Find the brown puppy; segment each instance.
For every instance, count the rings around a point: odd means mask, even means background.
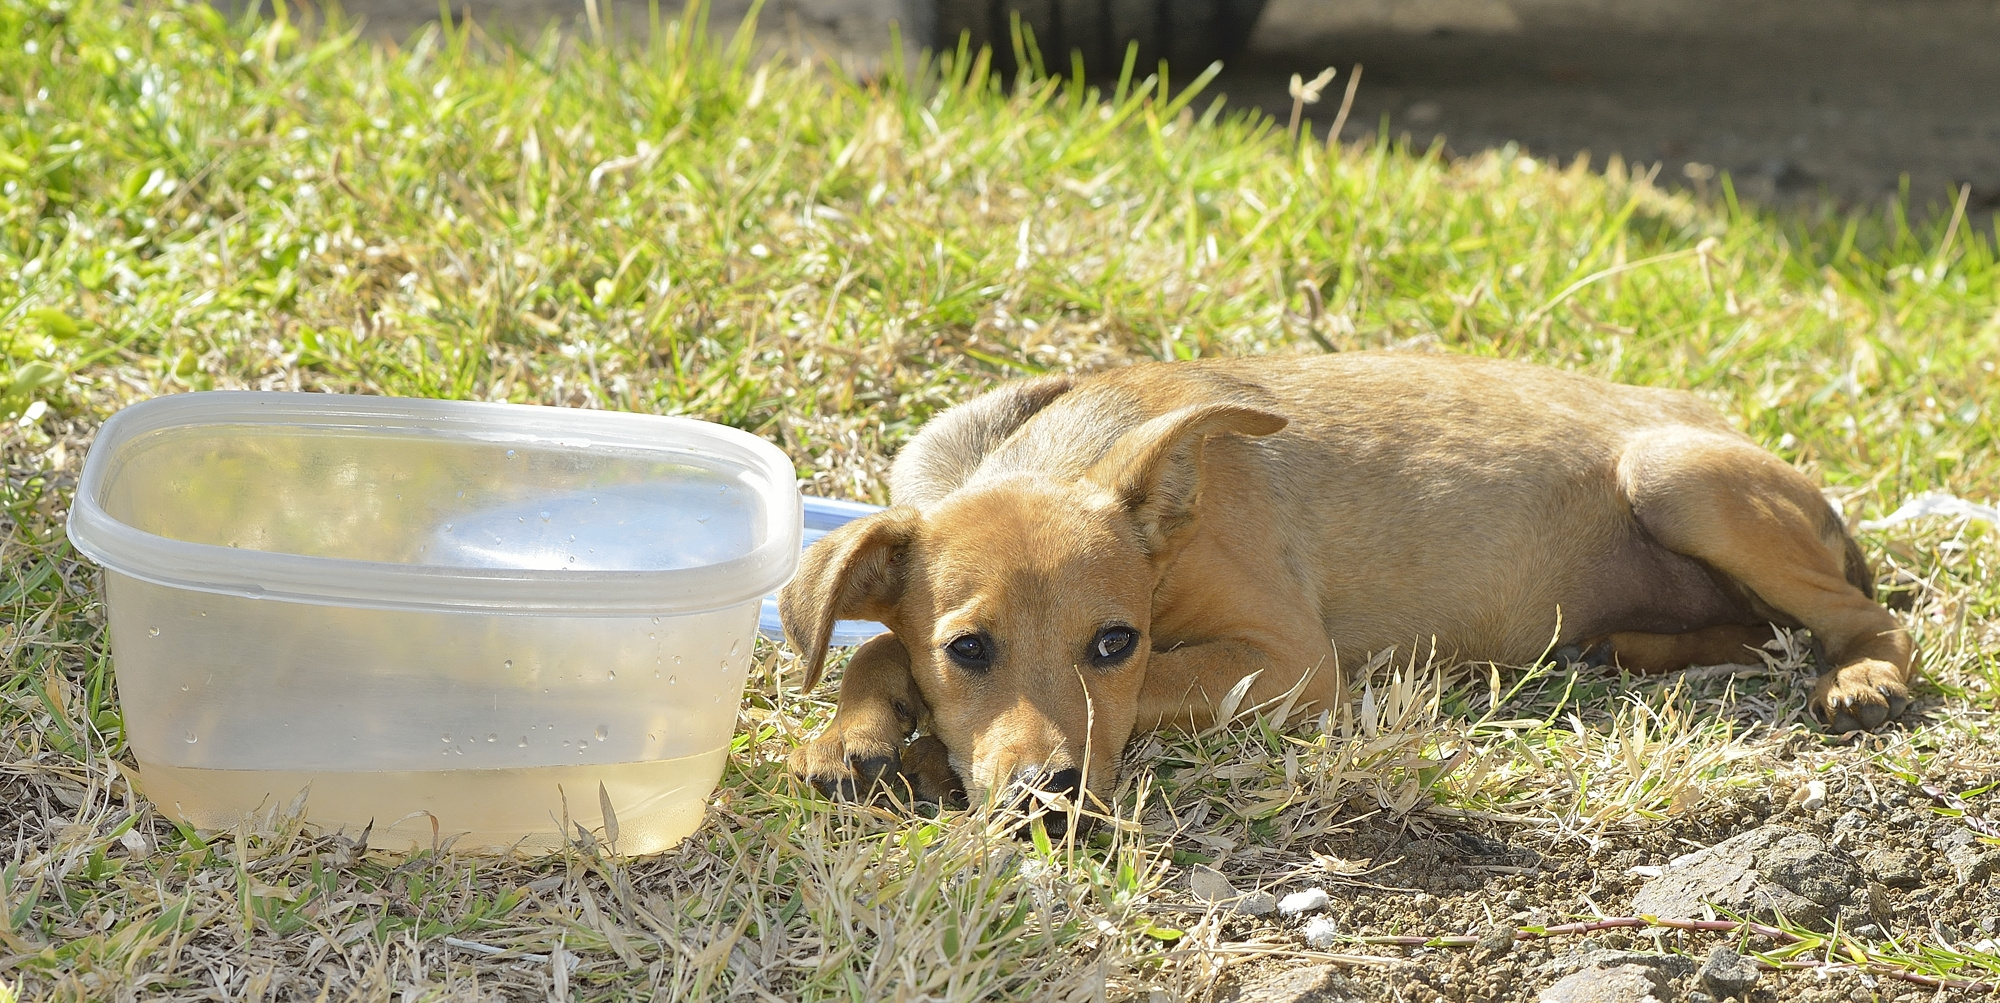
[[[902,770],[922,795],[941,793],[953,768],[977,799],[1019,786],[1108,797],[1126,741],[1140,730],[1208,725],[1225,693],[1254,672],[1245,707],[1300,689],[1297,706],[1334,707],[1346,691],[1340,670],[1392,645],[1431,645],[1457,659],[1523,664],[1544,656],[1553,637],[1645,673],[1747,659],[1774,624],[1811,628],[1828,661],[1811,703],[1836,731],[1875,727],[1904,709],[1913,656],[1910,638],[1878,603],[1862,555],[1816,487],[1688,393],[1631,387],[1517,362],[1416,354],[1344,354],[1139,365],[1082,378],[1052,377],[1009,386],[940,415],[901,452],[891,474],[896,507],[846,526],[815,544],[780,600],[786,630],[815,684],[836,618],[874,618],[893,631],[856,651],[827,732],[794,754],[792,768],[831,795],[855,796]],[[921,742],[902,760],[903,741],[922,724],[943,743]]]

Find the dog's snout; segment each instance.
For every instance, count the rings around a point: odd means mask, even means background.
[[[1068,832],[1071,812],[1080,804],[1082,792],[1082,774],[1080,769],[1071,767],[1051,771],[1038,768],[1027,768],[1016,773],[1009,787],[1019,795],[1009,805],[1010,809],[1031,818],[1039,815],[1049,836],[1060,839]],[[1015,830],[1017,835],[1026,838],[1030,832],[1029,824],[1024,823]]]
[[[1072,767],[1052,771],[1026,770],[1016,775],[1015,783],[1017,787],[1035,789],[1047,794],[1064,796],[1074,801],[1081,793],[1081,769]]]

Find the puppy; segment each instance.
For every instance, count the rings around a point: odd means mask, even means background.
[[[1906,707],[1912,641],[1873,596],[1871,569],[1815,485],[1685,392],[1626,386],[1519,362],[1434,355],[1365,353],[1144,364],[1084,377],[1053,376],[1008,386],[939,415],[902,450],[890,474],[894,507],[833,532],[813,546],[779,601],[787,634],[814,686],[837,618],[873,618],[892,630],[854,653],[830,727],[791,758],[792,769],[832,796],[857,797],[901,776],[923,797],[945,796],[960,778],[975,801],[1033,790],[1108,801],[1126,741],[1145,729],[1205,727],[1236,683],[1251,676],[1245,707],[1298,690],[1296,707],[1335,707],[1346,691],[1341,669],[1390,646],[1417,645],[1455,659],[1530,664],[1558,643],[1642,673],[1745,660],[1775,625],[1810,628],[1826,659],[1810,702],[1834,731],[1876,727]],[[902,748],[920,725],[936,737]]]

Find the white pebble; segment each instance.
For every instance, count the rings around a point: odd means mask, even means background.
[[[1826,804],[1827,796],[1825,782],[1818,780],[1811,780],[1804,787],[1805,794],[1800,803],[1800,807],[1806,811],[1817,811]]]
[[[1308,948],[1314,950],[1327,950],[1335,946],[1339,933],[1335,920],[1325,916],[1314,916],[1304,924],[1303,935]]]
[[[1330,897],[1324,889],[1316,887],[1286,895],[1278,903],[1278,912],[1285,916],[1293,916],[1325,908],[1330,903]]]

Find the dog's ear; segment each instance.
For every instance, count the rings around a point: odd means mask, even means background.
[[[820,679],[833,627],[838,619],[886,619],[902,594],[905,569],[904,557],[921,521],[916,510],[900,506],[857,520],[830,532],[805,551],[797,575],[779,593],[779,610],[787,638],[805,662],[806,673],[801,690],[810,690]]]
[[[1216,403],[1183,407],[1151,419],[1124,435],[1091,469],[1089,478],[1111,491],[1119,504],[1131,513],[1141,541],[1149,553],[1159,556],[1171,549],[1179,532],[1190,524],[1199,497],[1202,448],[1206,437],[1224,432],[1256,437],[1271,434],[1285,427],[1289,420],[1275,413],[1238,404]]]

